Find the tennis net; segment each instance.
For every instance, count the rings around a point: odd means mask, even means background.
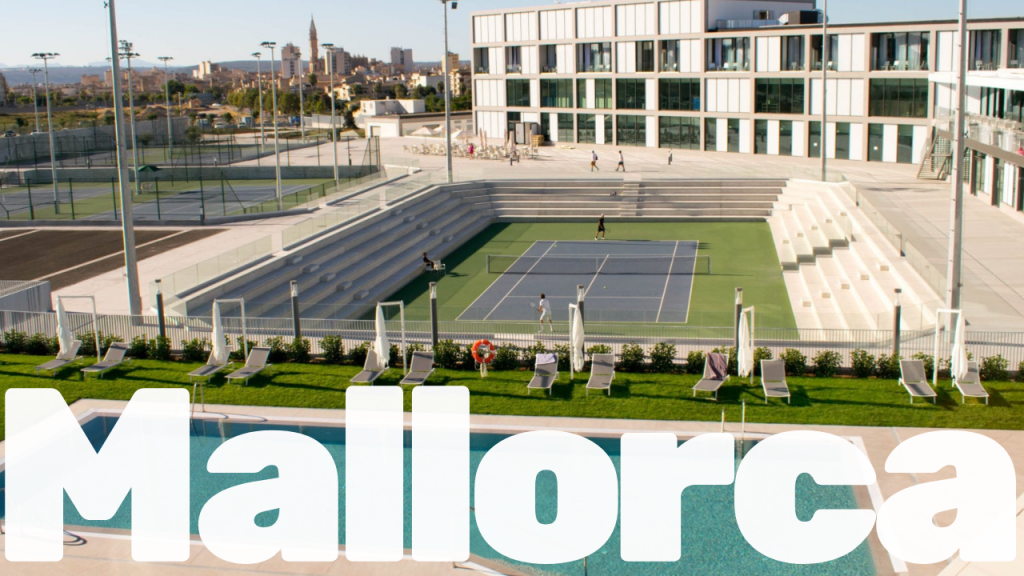
[[[689,256],[625,256],[619,255],[597,256],[551,256],[541,257],[498,255],[487,255],[487,272],[494,274],[588,275],[600,274],[611,275],[711,275],[711,257],[707,255]]]

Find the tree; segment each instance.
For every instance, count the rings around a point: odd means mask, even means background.
[[[309,84],[313,87],[316,87],[318,83],[318,78],[316,74],[312,73],[311,72],[308,76],[308,80]]]
[[[146,119],[151,121],[155,120],[159,117],[157,113],[155,111],[151,111],[146,115]]]
[[[177,80],[172,79],[168,81],[168,88],[171,95],[178,94],[183,94],[185,91],[185,85],[181,82]]]
[[[222,114],[222,117],[225,122],[229,124],[233,122],[233,116],[230,112],[226,112]]]
[[[396,99],[403,99],[407,98],[409,93],[408,90],[404,84],[397,84],[393,87],[393,91]]]
[[[298,114],[300,109],[300,100],[298,95],[287,91],[286,93],[279,95],[278,101],[279,107],[279,112],[288,115]]]
[[[364,92],[364,87],[360,84],[354,84],[351,89],[351,92],[353,96],[358,96],[363,94]]]
[[[27,124],[27,123],[24,118],[20,116],[16,116],[15,119],[16,126],[19,128],[24,128]]]

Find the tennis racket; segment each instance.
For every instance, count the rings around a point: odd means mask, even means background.
[[[538,307],[537,306],[535,303],[531,302],[527,302],[530,309],[536,312]]]

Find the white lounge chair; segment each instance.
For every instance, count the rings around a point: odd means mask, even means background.
[[[923,361],[919,360],[900,360],[901,376],[899,383],[907,390],[910,395],[910,401],[912,404],[915,397],[930,398],[936,403],[937,395],[928,383],[924,367]]]
[[[969,361],[967,376],[961,379],[953,375],[953,383],[962,394],[962,403],[964,403],[966,397],[984,398],[986,406],[989,402],[989,394],[981,384],[979,368],[977,361]]]
[[[702,379],[693,387],[693,395],[696,396],[697,391],[713,393],[715,401],[717,401],[717,395],[719,390],[729,378],[728,371],[728,359],[724,354],[718,353],[709,353],[706,358],[704,371]]]
[[[593,357],[590,377],[587,384],[586,394],[589,395],[589,389],[602,390],[606,390],[609,397],[615,373],[614,366],[614,354],[595,354]]]
[[[270,352],[270,347],[255,347],[250,350],[245,366],[238,370],[227,375],[226,378],[229,382],[232,380],[243,380],[246,386],[250,378],[258,374],[273,365],[267,363]]]
[[[535,372],[528,385],[528,393],[533,389],[547,390],[550,396],[552,392],[553,385],[557,379],[558,375],[557,366],[557,355],[550,353],[545,353],[536,355]]]
[[[368,349],[363,370],[350,380],[351,383],[367,383],[371,384],[388,370],[389,368],[379,369],[378,357],[376,353],[373,349]]]
[[[81,369],[84,378],[86,374],[98,374],[101,379],[107,371],[119,366],[125,361],[125,357],[128,350],[128,344],[121,342],[113,342],[109,347],[102,361],[96,363]]]
[[[196,379],[203,380],[208,380],[218,373],[226,369],[233,367],[233,363],[229,362],[224,364],[218,364],[214,362],[212,352],[207,363],[203,366],[189,373],[190,383]]]
[[[38,375],[40,371],[47,371],[51,372],[51,376],[55,376],[56,371],[81,359],[77,354],[82,342],[78,340],[74,340],[71,344],[70,349],[65,353],[58,353],[55,359],[35,367],[36,374]]]
[[[414,385],[425,384],[426,381],[433,372],[434,357],[432,352],[417,351],[413,353],[412,357],[410,370],[400,383],[403,385]]]
[[[761,360],[761,378],[764,391],[766,405],[769,398],[786,398],[787,403],[791,403],[791,395],[786,381],[785,366],[785,360]]]

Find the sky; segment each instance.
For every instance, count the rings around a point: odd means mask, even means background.
[[[175,65],[190,66],[204,60],[225,61],[248,59],[264,40],[276,41],[279,46],[291,42],[299,46],[306,57],[310,14],[316,17],[320,43],[331,42],[353,53],[389,60],[391,46],[412,47],[416,61],[439,61],[443,50],[443,7],[438,0],[181,0],[170,2],[148,0],[116,0],[119,38],[134,41],[134,48],[144,62],[157,62],[157,56],[173,56]],[[103,0],[48,0],[44,3],[28,0],[1,0],[0,68],[28,65],[34,52],[55,52],[61,54],[51,65],[79,66],[103,62],[110,53],[108,19]],[[831,23],[854,23],[902,20],[956,19],[958,2],[954,0],[832,0],[829,6]],[[470,50],[470,13],[474,11],[527,6],[554,5],[554,0],[462,0],[456,11],[449,11],[450,49],[467,61]],[[969,17],[1024,16],[1024,3],[1020,0],[970,0]]]

